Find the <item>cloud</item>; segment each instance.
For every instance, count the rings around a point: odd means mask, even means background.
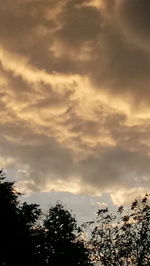
[[[3,33],[0,41],[2,46],[8,51],[17,54],[16,60],[12,57],[8,60],[12,62],[21,60],[26,61],[28,59],[29,65],[33,65],[33,71],[37,73],[37,68],[51,73],[56,72],[68,74],[83,74],[89,77],[93,81],[93,86],[97,87],[101,91],[107,91],[123,96],[126,101],[130,98],[134,101],[139,103],[144,102],[149,105],[149,70],[150,66],[149,55],[149,51],[143,47],[149,42],[148,22],[149,24],[149,5],[148,1],[125,1],[121,0],[111,1],[101,1],[100,8],[95,2],[89,1],[55,1],[48,1],[17,1],[13,2],[14,9],[12,13],[12,3],[1,4],[1,32]],[[31,76],[31,74],[26,70],[26,75]],[[21,72],[25,71],[21,67]],[[37,75],[41,75],[38,71]]]
[[[147,192],[147,189],[146,189],[142,187],[135,187],[137,188],[132,188],[128,190],[120,189],[120,190],[116,192],[111,194],[111,197],[113,202],[116,206],[125,205],[131,205],[132,202],[136,199],[141,201],[143,199]]]
[[[29,128],[19,124],[6,126],[1,129],[1,149],[2,158],[7,158],[6,168],[10,169],[15,166],[16,168],[25,170],[23,174],[18,173],[19,181],[23,187],[24,186],[30,191],[47,191],[51,190],[58,191],[68,191],[79,194],[82,193],[84,194],[99,195],[103,192],[112,192],[116,190],[120,190],[122,187],[128,189],[138,187],[148,188],[149,184],[150,160],[146,152],[140,154],[141,146],[138,151],[129,151],[128,146],[125,150],[118,147],[104,147],[100,144],[96,143],[96,144],[91,155],[85,154],[83,159],[77,159],[73,151],[46,136],[35,133]]]
[[[149,92],[150,78],[149,71],[150,67],[149,32],[149,1],[108,0],[94,1],[83,0],[45,1],[25,1],[15,0],[0,3],[0,112],[1,116],[0,127],[0,155],[1,165],[16,172],[19,184],[30,191],[68,191],[79,194],[101,195],[102,192],[108,192],[114,197],[115,190],[122,191],[126,189],[133,190],[140,187],[142,191],[149,187],[150,140],[149,136],[150,124]]]
[[[136,47],[136,45],[138,46],[142,49],[146,49],[146,50],[150,51],[149,48],[150,37],[149,33],[150,21],[149,17],[150,9],[150,4],[149,2],[145,0],[141,2],[140,0],[136,1],[138,0],[128,1],[123,0],[121,1],[116,1],[117,10],[118,12],[117,13],[119,16],[120,23],[123,28],[124,32],[131,41],[131,43],[132,41]]]

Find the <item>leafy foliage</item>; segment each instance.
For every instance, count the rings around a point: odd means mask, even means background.
[[[46,250],[48,251],[48,255],[47,260],[49,265],[57,266],[56,265],[68,266],[72,265],[73,266],[82,265],[80,266],[87,265],[91,265],[88,254],[88,250],[85,248],[83,240],[80,239],[80,228],[77,227],[76,221],[74,217],[72,217],[69,211],[64,209],[64,207],[59,203],[57,203],[56,206],[49,209],[49,212],[44,222],[45,229],[46,235]]]
[[[101,209],[97,212],[97,216],[96,220],[86,224],[92,229],[91,230],[91,237],[90,244],[92,248],[92,256],[95,261],[100,261],[102,265],[115,265],[113,266],[122,265],[150,265],[150,214],[149,197],[150,195],[146,194],[146,195],[140,203],[136,200],[132,203],[130,209],[125,209],[122,205],[118,209],[118,214],[116,215],[109,214],[108,209]]]

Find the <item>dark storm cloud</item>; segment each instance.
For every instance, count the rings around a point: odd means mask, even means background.
[[[104,191],[107,186],[111,189],[124,187],[131,188],[135,187],[135,180],[137,177],[138,183],[136,180],[136,186],[144,186],[149,184],[150,179],[149,175],[150,167],[150,159],[146,156],[142,154],[138,154],[135,152],[130,152],[122,149],[116,148],[109,148],[100,153],[99,157],[94,158],[94,157],[89,158],[82,162],[82,170],[87,182],[88,182],[104,189]],[[143,181],[143,177],[148,177],[146,182]]]
[[[61,20],[63,21],[63,26],[60,31],[57,32],[57,36],[62,40],[68,44],[72,47],[76,49],[82,44],[87,41],[90,41],[94,39],[99,34],[100,30],[101,19],[100,12],[96,8],[86,7],[80,7],[82,8],[71,6],[69,2],[61,16]]]
[[[138,98],[139,94],[146,100],[145,94],[149,96],[149,88],[148,90],[149,82],[149,77],[150,61],[148,55],[144,52],[131,45],[125,40],[123,41],[121,36],[110,28],[108,28],[106,32],[104,29],[104,33],[102,36],[102,42],[95,52],[98,56],[91,66],[95,70],[91,74],[93,81],[97,87],[103,86],[107,89],[115,93],[119,93],[124,94],[128,93]],[[142,92],[140,91],[142,88]]]
[[[119,18],[121,22],[125,27],[130,34],[132,34],[128,36],[133,36],[133,39],[132,37],[130,38],[134,40],[134,36],[135,37],[135,44],[140,44],[141,46],[143,42],[143,48],[145,44],[146,45],[148,49],[150,42],[150,34],[149,30],[150,26],[150,2],[146,0],[141,1],[139,0],[131,0],[133,1],[127,0],[128,1],[123,0],[122,1],[118,1]],[[140,43],[137,43],[139,39]]]
[[[148,12],[150,15],[149,1],[116,1],[115,5],[110,6],[110,1],[108,1],[107,7],[103,14],[103,27],[100,32],[98,41],[94,51],[97,56],[96,58],[90,67],[95,70],[91,72],[94,83],[96,82],[97,87],[103,86],[110,91],[118,94],[129,95],[139,102],[142,101],[149,102],[149,89],[150,81],[149,77],[150,63],[150,51],[144,48],[146,46],[141,46],[144,42],[142,35],[143,33],[146,39],[149,34],[147,24],[150,23],[150,16],[146,16]]]

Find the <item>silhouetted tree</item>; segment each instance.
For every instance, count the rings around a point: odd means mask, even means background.
[[[36,204],[27,205],[29,204],[23,202],[23,205],[19,204],[20,202],[19,197],[21,194],[15,190],[14,182],[5,181],[5,175],[1,169],[0,174],[0,265],[13,266],[17,266],[32,265],[37,265],[34,262],[35,253],[33,243],[34,230],[34,226],[40,214],[40,210]]]
[[[81,233],[81,229],[77,227],[76,219],[71,215],[69,211],[64,209],[64,208],[59,202],[55,206],[49,209],[49,212],[44,222],[44,224],[46,235],[46,241],[47,259],[48,265],[55,266],[84,266],[92,265],[89,258],[89,250],[85,246],[84,242],[80,235]]]
[[[146,265],[150,265],[150,216],[149,195],[146,195],[140,203],[136,200],[132,203],[131,208],[126,210],[123,206],[120,206],[118,210],[118,215],[109,214],[108,209],[101,209],[98,211],[96,221],[94,221],[87,223],[91,228],[91,238],[90,243],[92,250],[92,254],[93,260],[101,262],[101,265],[113,266],[122,265],[139,265],[137,266]]]

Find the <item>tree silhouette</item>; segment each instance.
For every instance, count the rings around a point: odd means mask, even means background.
[[[20,198],[21,194],[15,190],[14,182],[8,182],[2,170],[0,172],[0,265],[5,266],[49,266],[88,266],[92,265],[90,262],[88,249],[85,247],[84,242],[79,236],[79,231],[75,218],[71,216],[70,212],[63,207],[59,202],[55,206],[50,208],[48,214],[45,219],[39,219],[41,216],[41,210],[37,204],[28,204],[25,202],[21,203]]]
[[[34,226],[40,214],[40,210],[36,204],[29,205],[25,202],[23,205],[19,204],[20,202],[19,198],[21,194],[15,190],[14,182],[9,182],[5,181],[5,176],[2,170],[0,172],[0,265],[17,266],[32,265],[37,265],[34,262],[34,248],[32,244],[33,242],[33,236]]]
[[[100,261],[102,265],[113,266],[122,265],[150,265],[150,216],[149,195],[146,195],[140,203],[136,200],[132,203],[130,209],[126,209],[121,205],[118,210],[118,215],[109,214],[108,209],[101,209],[98,211],[96,220],[88,223],[89,228],[92,227],[91,232],[91,237],[90,244],[92,248],[92,256],[95,261]]]
[[[80,239],[81,229],[77,227],[76,219],[71,215],[69,211],[64,209],[61,203],[57,203],[56,206],[49,209],[49,212],[44,222],[44,225],[46,233],[46,250],[48,251],[47,256],[48,265],[57,266],[77,266],[79,265],[84,266],[92,265],[89,258],[89,250],[85,247],[83,239]]]

